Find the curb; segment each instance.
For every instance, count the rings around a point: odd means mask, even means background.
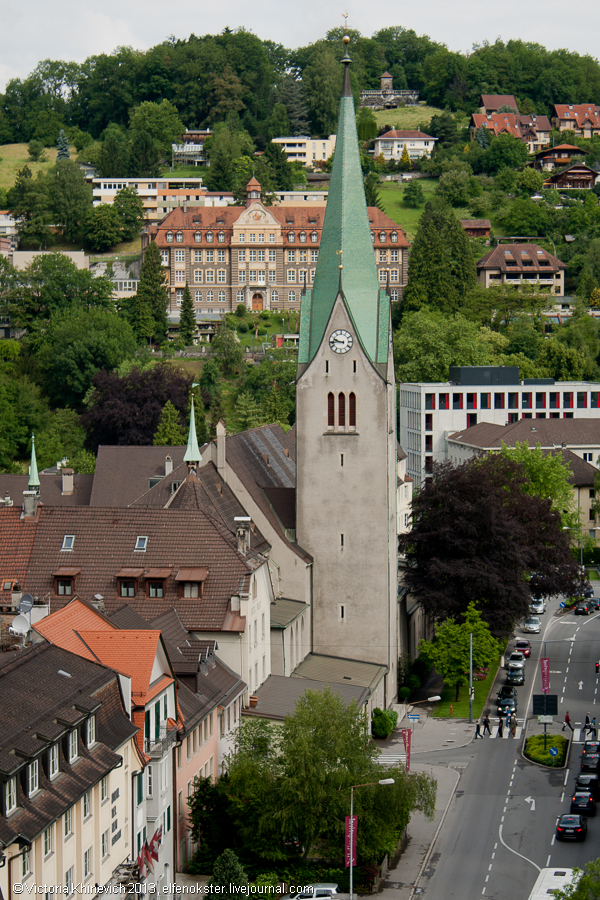
[[[456,777],[455,782],[439,823],[422,864],[416,878],[409,896],[409,900],[413,900],[415,894],[420,880],[429,861],[439,834],[443,825],[451,803],[453,799],[459,782],[461,777],[460,773],[454,770]]]
[[[569,764],[570,754],[573,742],[572,737],[568,738],[568,746],[564,764],[560,766],[547,766],[530,759],[524,755],[524,749],[529,729],[529,723],[534,720],[530,717],[527,721],[526,725],[521,735],[521,745],[520,752],[524,761],[528,763],[536,766],[546,771],[550,771],[554,770],[558,771],[566,769]]]

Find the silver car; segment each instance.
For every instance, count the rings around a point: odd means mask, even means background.
[[[519,651],[513,651],[508,658],[507,663],[507,667],[512,668],[519,668],[523,669],[525,666],[526,657]]]
[[[531,612],[539,615],[545,613],[546,609],[546,601],[542,598],[535,598],[531,601],[530,608]]]
[[[531,616],[526,619],[523,625],[523,631],[527,633],[540,633],[541,629],[541,619],[537,616]]]

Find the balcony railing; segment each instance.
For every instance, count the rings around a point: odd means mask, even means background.
[[[145,752],[150,756],[154,758],[160,758],[166,755],[176,740],[177,735],[175,727],[169,730],[163,726],[158,731],[158,735],[155,734],[153,738],[145,738],[144,745]]]

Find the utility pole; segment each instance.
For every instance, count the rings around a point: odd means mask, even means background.
[[[469,672],[470,676],[469,685],[469,723],[472,723],[473,719],[473,700],[474,696],[473,677],[473,634],[470,632],[470,653]]]

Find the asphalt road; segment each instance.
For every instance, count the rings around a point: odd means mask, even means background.
[[[568,767],[562,770],[547,770],[525,761],[521,754],[521,741],[487,738],[463,748],[428,754],[428,761],[456,768],[461,774],[456,793],[426,869],[419,883],[419,894],[429,900],[472,900],[483,897],[499,900],[527,900],[540,869],[549,866],[582,866],[600,856],[600,815],[590,819],[587,840],[582,843],[563,843],[554,841],[557,816],[569,811],[571,793],[580,765],[582,745],[572,743]],[[552,601],[542,619],[542,634],[528,636],[532,644],[532,654],[526,665],[526,683],[518,689],[518,718],[532,717],[531,695],[541,693],[540,656],[544,654],[550,658],[550,694],[558,694],[559,712],[555,721],[561,725],[567,709],[576,728],[582,727],[587,711],[600,722],[599,682],[594,663],[600,656],[600,612],[584,618],[570,613],[560,618],[553,616],[559,601]],[[505,679],[501,669],[492,699]],[[542,729],[535,720],[529,725],[536,733]]]

